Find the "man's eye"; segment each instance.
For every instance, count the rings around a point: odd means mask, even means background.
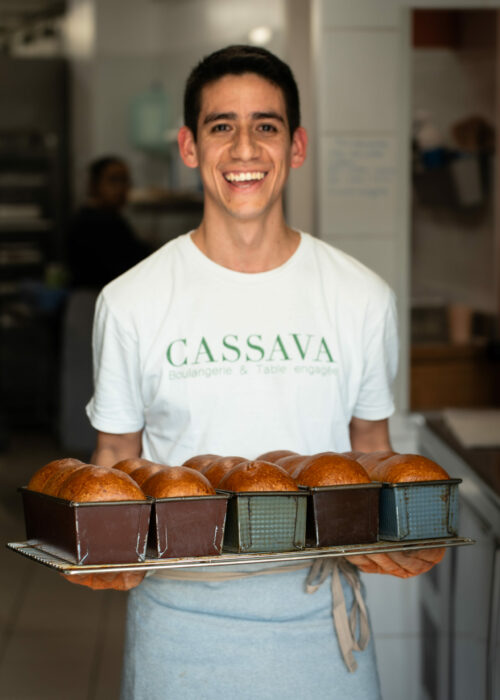
[[[230,127],[228,124],[226,124],[220,123],[222,124],[217,124],[212,127],[212,132],[220,132],[227,131],[231,128]]]
[[[263,124],[259,125],[259,131],[270,132],[277,132],[277,128],[272,124]]]

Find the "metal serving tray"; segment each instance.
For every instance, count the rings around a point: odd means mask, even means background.
[[[363,554],[385,553],[467,545],[473,544],[474,540],[464,537],[414,540],[405,542],[394,542],[380,541],[376,543],[327,547],[312,547],[301,550],[286,552],[242,554],[223,554],[212,557],[190,557],[163,559],[147,559],[142,562],[125,564],[77,565],[45,551],[43,544],[34,541],[6,543],[8,548],[39,563],[67,575],[83,573],[116,573],[124,571],[147,571],[165,568],[190,568],[204,566],[212,566],[286,562],[319,558]]]

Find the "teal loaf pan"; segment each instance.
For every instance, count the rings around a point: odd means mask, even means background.
[[[384,540],[401,541],[406,540],[451,537],[458,536],[458,485],[462,479],[450,479],[437,481],[397,483],[383,483],[380,493],[379,520],[379,539]]]
[[[237,492],[220,490],[219,493],[228,495],[227,513],[223,547],[223,551],[244,553],[251,552],[278,552],[295,550],[305,548],[307,493],[291,491],[277,492]]]

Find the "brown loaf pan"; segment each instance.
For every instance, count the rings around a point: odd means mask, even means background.
[[[223,495],[208,496],[177,497],[158,499],[153,499],[153,506],[150,524],[147,553],[151,557],[160,558],[221,555],[225,526],[227,503],[227,497]]]
[[[378,538],[379,514],[379,498],[381,483],[373,483],[317,487],[300,487],[308,492],[306,528],[306,541],[308,546],[320,547],[325,546],[364,544],[376,542]]]
[[[140,562],[145,560],[148,531],[151,507],[151,500],[141,501],[92,502],[76,503],[30,490],[23,486],[20,490],[22,495],[27,539],[36,541],[48,552],[75,564],[106,564]]]

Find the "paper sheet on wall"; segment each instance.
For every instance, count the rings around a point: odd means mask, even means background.
[[[469,448],[473,448],[500,447],[500,410],[492,409],[448,409],[443,412],[443,417],[446,423],[463,446]]]
[[[341,135],[324,137],[321,144],[322,188],[321,214],[323,230],[331,230],[337,233],[386,233],[393,232],[395,225],[395,215],[397,204],[397,152],[394,136],[360,136]]]

